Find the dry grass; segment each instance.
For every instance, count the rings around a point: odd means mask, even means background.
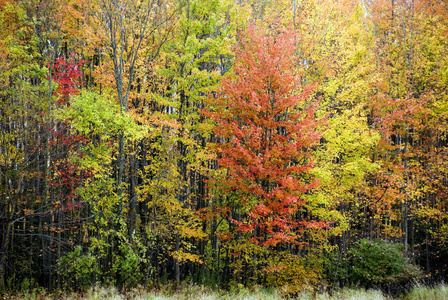
[[[184,285],[176,287],[170,285],[164,286],[157,290],[146,290],[141,287],[129,290],[125,292],[120,292],[116,287],[104,287],[97,285],[82,293],[54,293],[50,294],[42,290],[35,290],[29,293],[24,293],[13,295],[5,295],[0,299],[33,299],[44,300],[51,299],[74,300],[82,299],[93,300],[102,300],[106,299],[117,300],[126,300],[130,299],[141,300],[210,300],[214,299],[227,300],[278,300],[283,299],[280,293],[274,290],[259,288],[248,289],[244,288],[230,291],[215,290],[199,285]],[[303,300],[387,300],[391,299],[377,290],[351,289],[343,289],[330,293],[324,293],[312,294],[304,292],[294,299]],[[444,284],[440,284],[434,287],[430,287],[422,285],[417,285],[407,294],[399,298],[405,300],[443,300],[448,299],[448,286]]]
[[[448,287],[446,284],[442,283],[433,287],[429,287],[424,285],[418,285],[414,286],[412,290],[404,297],[404,299],[409,300],[444,300],[448,299]]]

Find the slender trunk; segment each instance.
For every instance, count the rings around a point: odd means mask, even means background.
[[[6,255],[6,248],[2,248],[5,246],[3,245],[2,244],[0,251],[0,291],[6,290],[4,289],[6,288],[5,281],[5,273]]]
[[[403,226],[404,232],[404,255],[407,256],[408,254],[408,203],[409,199],[408,198],[408,194],[409,194],[406,190],[405,196],[406,194],[404,201],[404,214],[403,218],[404,218],[403,222],[404,222]],[[405,174],[405,187],[407,190],[408,176],[408,163],[407,158],[406,156],[404,160]],[[406,154],[408,151],[408,134],[406,134],[405,137],[405,146],[402,154]]]
[[[51,115],[52,111],[52,98],[54,90],[54,87],[52,75],[54,64],[56,60],[59,46],[59,41],[61,30],[58,25],[58,35],[55,41],[53,54],[49,69],[48,111],[48,119],[46,123],[47,128],[44,137],[44,178],[43,197],[44,201],[40,201],[39,206],[39,226],[38,233],[42,240],[42,255],[44,286],[47,282],[47,287],[51,287],[50,277],[51,271],[51,261],[48,261],[48,256],[51,250],[51,239],[48,245],[48,249],[46,249],[46,244],[43,232],[43,227],[45,224],[43,207],[44,203],[46,204],[50,203],[50,168],[51,164],[50,145],[51,132],[50,130],[52,123]]]
[[[43,229],[46,223],[45,218],[44,207],[44,203],[50,203],[50,187],[49,183],[50,173],[50,166],[51,162],[49,141],[50,137],[50,130],[51,124],[49,119],[47,125],[47,130],[45,135],[44,162],[43,192],[43,197],[44,201],[39,201],[39,227],[38,232],[41,239],[42,265],[43,284],[48,287],[49,282],[48,271],[47,259],[48,251],[46,251],[47,246],[47,242],[45,240],[44,231]],[[48,105],[49,115],[51,111],[51,95],[50,96]],[[50,93],[52,95],[51,78],[51,74],[50,77]]]
[[[136,211],[137,193],[136,195],[137,178],[136,173],[137,175],[137,164],[136,160],[135,155],[131,155],[133,156],[130,156],[130,192],[129,215],[129,235],[131,240],[133,239],[133,235],[135,230],[136,215]]]
[[[62,236],[61,238],[62,224],[62,213],[63,213],[61,209],[59,209],[58,217],[58,221],[59,225],[58,224],[59,229],[57,235],[57,240],[58,238],[57,245],[57,261],[60,261],[61,257],[61,242]],[[61,287],[61,283],[60,272],[57,272],[57,289],[59,290]]]
[[[408,203],[407,199],[405,199],[404,208],[404,251],[404,255],[407,256],[408,254]]]
[[[427,274],[431,273],[430,262],[430,255],[428,241],[429,237],[428,232],[428,226],[429,225],[425,224],[425,242],[426,260],[426,272]]]
[[[53,287],[53,284],[52,279],[53,281],[52,267],[53,269],[52,262],[52,254],[53,238],[53,234],[51,231],[47,234],[49,234],[49,238],[48,249],[47,248],[48,253],[46,265],[45,267],[46,267],[48,275],[48,288],[50,291]],[[54,218],[54,214],[53,213],[50,219],[50,225],[51,223],[52,227],[55,222]]]
[[[178,283],[180,283],[180,267],[179,262],[176,258],[175,261],[174,269],[175,277],[175,281]],[[179,251],[180,247],[180,236],[177,232],[176,237],[176,243],[175,250],[176,252]]]
[[[118,209],[119,217],[120,221],[122,219],[123,201],[123,194],[122,187],[124,168],[124,135],[122,132],[119,137],[119,142],[118,163],[118,167],[117,188],[117,194],[119,198],[119,205]]]
[[[6,229],[4,233],[1,241],[0,250],[0,291],[1,291],[5,290],[6,284],[6,269],[5,267],[7,259],[7,248],[9,243],[12,225],[11,221],[6,225]]]

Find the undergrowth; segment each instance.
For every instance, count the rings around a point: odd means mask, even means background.
[[[84,292],[74,293],[65,293],[61,292],[49,293],[41,289],[36,289],[32,291],[15,294],[7,294],[3,295],[2,299],[30,299],[47,300],[51,299],[74,300],[82,299],[91,300],[102,300],[106,299],[117,300],[126,300],[130,299],[141,300],[210,300],[214,299],[227,300],[279,300],[284,299],[279,291],[259,287],[255,287],[251,289],[243,288],[235,289],[228,291],[217,289],[212,289],[204,286],[191,284],[183,284],[181,285],[164,285],[156,289],[145,289],[140,287],[123,291],[119,291],[116,287],[106,287],[98,285],[93,286]],[[393,298],[384,294],[378,290],[367,290],[360,288],[347,288],[339,290],[317,293],[303,292],[290,299],[307,300],[392,300]],[[433,287],[418,284],[413,287],[410,292],[395,299],[410,300],[443,300],[448,299],[448,286],[442,283]]]

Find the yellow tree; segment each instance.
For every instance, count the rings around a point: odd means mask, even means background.
[[[392,192],[395,202],[391,203],[391,220],[405,246],[405,254],[410,255],[420,255],[425,258],[427,273],[446,272],[446,268],[431,263],[431,257],[435,257],[442,242],[439,233],[443,232],[436,223],[447,218],[443,208],[445,204],[445,190],[440,181],[446,176],[446,168],[442,163],[446,158],[446,143],[443,137],[446,133],[446,91],[440,87],[446,85],[446,75],[443,71],[447,64],[446,55],[447,10],[442,2],[422,1],[375,1],[370,8],[372,21],[376,24],[375,31],[378,81],[376,102],[372,109],[375,121],[383,136],[382,146],[378,151],[377,159],[382,161],[385,167],[383,174],[382,185],[376,185],[376,197],[387,189]]]
[[[117,99],[122,115],[127,113],[133,99],[141,99],[147,90],[148,78],[145,74],[150,74],[154,59],[158,56],[161,46],[166,38],[165,33],[169,31],[167,23],[173,15],[168,4],[153,0],[144,1],[122,0],[100,0],[93,2],[87,2],[83,3],[85,38],[90,47],[90,55],[95,58],[94,52],[99,53],[96,57],[102,64],[92,76],[99,89],[100,93],[106,93]],[[118,139],[117,160],[117,174],[116,181],[118,196],[121,198],[117,213],[122,214],[123,206],[123,186],[127,155],[126,157],[125,137],[121,134]]]
[[[233,42],[234,26],[229,21],[237,18],[238,14],[232,1],[178,1],[175,6],[177,14],[170,37],[161,50],[161,59],[157,66],[158,89],[154,89],[151,96],[154,101],[155,112],[151,117],[156,127],[154,131],[152,165],[147,166],[145,185],[141,190],[144,195],[140,199],[151,199],[153,231],[168,244],[172,236],[174,248],[168,248],[174,260],[174,279],[179,282],[181,264],[198,262],[203,255],[205,242],[199,241],[205,235],[206,223],[201,224],[202,229],[197,228],[198,219],[194,212],[209,205],[206,202],[207,191],[206,184],[209,162],[213,157],[205,147],[210,135],[211,123],[199,114],[207,104],[207,96],[216,90],[217,82],[230,66],[230,46]],[[169,224],[156,221],[160,214],[171,215]],[[191,222],[183,222],[187,215]],[[161,234],[161,227],[166,227]],[[192,243],[195,238],[198,242]]]

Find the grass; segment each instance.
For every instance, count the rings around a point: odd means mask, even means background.
[[[124,292],[120,292],[116,287],[105,287],[97,285],[92,287],[87,291],[83,293],[47,293],[42,290],[35,291],[27,293],[21,293],[13,295],[5,295],[3,299],[9,299],[13,300],[20,299],[34,299],[43,300],[52,299],[75,300],[81,299],[94,300],[102,300],[106,299],[115,300],[125,300],[129,299],[144,300],[210,300],[214,299],[243,300],[278,300],[283,299],[280,294],[273,290],[257,288],[252,290],[244,289],[236,291],[231,291],[215,290],[198,285],[183,285],[176,288],[170,285],[162,286],[162,288],[157,290],[146,290],[141,287],[128,290]]]
[[[415,285],[411,291],[404,297],[404,299],[409,300],[444,300],[448,299],[448,287],[446,284],[442,283],[432,287],[430,287],[425,285],[419,284]]]
[[[2,299],[34,299],[43,300],[52,299],[75,300],[81,299],[94,300],[106,299],[117,300],[139,299],[158,300],[213,300],[217,299],[222,300],[277,300],[284,299],[278,291],[256,287],[250,290],[245,288],[229,291],[225,291],[217,289],[212,289],[198,285],[189,285],[185,284],[178,287],[168,285],[156,290],[146,290],[142,287],[136,288],[121,292],[116,287],[104,287],[97,285],[92,287],[87,291],[83,293],[48,293],[42,290],[35,290],[29,293],[24,293],[13,295],[4,295]],[[376,290],[365,290],[360,288],[358,289],[344,289],[335,291],[331,293],[325,292],[314,294],[304,292],[292,299],[306,300],[391,300],[391,298]],[[443,300],[448,299],[448,286],[444,284],[440,284],[434,287],[430,287],[423,285],[417,285],[407,294],[398,298],[405,300]]]

